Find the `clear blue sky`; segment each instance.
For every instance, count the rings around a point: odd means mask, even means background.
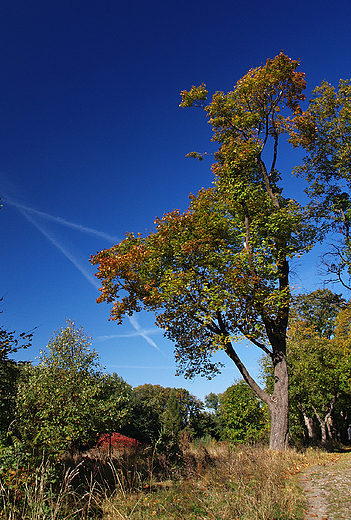
[[[32,348],[19,356],[33,361],[56,329],[65,326],[66,317],[71,319],[93,336],[93,343],[108,371],[115,371],[133,386],[145,383],[184,387],[201,398],[208,392],[223,392],[239,374],[229,361],[222,374],[210,382],[198,377],[193,383],[174,376],[173,347],[154,326],[153,315],[141,314],[119,326],[108,321],[109,309],[106,304],[96,305],[98,284],[88,260],[91,255],[123,238],[126,231],[143,232],[152,229],[155,217],[175,208],[185,209],[188,204],[188,194],[211,184],[210,160],[200,163],[184,157],[189,151],[212,151],[211,130],[202,111],[179,109],[180,91],[205,82],[210,92],[230,89],[248,69],[262,64],[282,50],[291,57],[301,59],[301,70],[307,74],[307,94],[325,78],[334,84],[351,76],[351,9],[349,0],[316,2],[309,0],[291,2],[277,1],[159,1],[3,0],[1,4],[0,63],[1,86],[0,113],[0,192],[4,205],[0,212],[1,237],[0,292],[3,297],[1,322],[6,328],[20,332],[37,327]],[[279,164],[288,194],[298,199],[301,195],[299,180],[291,181],[291,168],[300,158],[284,146]],[[295,265],[295,282],[305,290],[314,290],[317,283],[315,256]],[[249,368],[257,375],[256,360],[259,353],[244,343],[238,348]]]

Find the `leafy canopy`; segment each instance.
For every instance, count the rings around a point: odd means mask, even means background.
[[[337,280],[347,287],[351,288],[351,244],[350,239],[351,209],[351,85],[350,80],[340,80],[337,90],[325,80],[313,91],[308,109],[295,119],[295,127],[291,135],[291,142],[296,146],[303,146],[307,153],[302,165],[295,169],[298,174],[304,176],[308,183],[307,193],[311,200],[309,207],[310,214],[316,218],[323,236],[330,231],[338,233],[341,241],[334,240],[329,250],[324,256],[326,272],[332,281]]]
[[[213,140],[220,144],[213,167],[215,187],[191,196],[189,209],[182,214],[177,209],[155,220],[156,230],[145,237],[129,233],[121,243],[92,257],[92,264],[99,264],[97,276],[102,282],[102,293],[98,301],[114,302],[110,317],[120,324],[125,316],[144,309],[155,311],[157,324],[165,330],[165,335],[175,343],[179,372],[188,377],[201,373],[211,378],[221,368],[211,360],[212,354],[221,347],[228,351],[230,340],[244,336],[271,355],[268,345],[281,341],[287,321],[287,312],[290,296],[287,275],[287,260],[308,250],[313,243],[314,229],[305,221],[303,211],[296,201],[283,197],[279,183],[280,175],[276,168],[278,141],[281,135],[292,130],[294,118],[301,113],[299,102],[304,99],[305,82],[303,73],[296,71],[298,63],[281,54],[263,66],[249,71],[229,93],[217,92],[209,105],[205,106],[207,91],[204,85],[182,92],[182,106],[204,106],[214,131]],[[270,153],[271,157],[269,166],[263,159],[263,152]]]

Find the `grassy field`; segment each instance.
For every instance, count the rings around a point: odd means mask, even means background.
[[[328,454],[311,450],[301,454],[291,449],[284,453],[271,452],[262,447],[234,446],[225,443],[203,442],[192,443],[184,442],[178,461],[171,463],[165,455],[148,449],[137,452],[116,452],[109,455],[105,452],[92,451],[74,459],[65,459],[59,479],[51,466],[44,459],[34,471],[29,472],[22,466],[3,476],[0,485],[0,519],[57,520],[79,519],[134,520],[144,519],[177,520],[207,519],[222,520],[287,520],[302,519],[305,497],[297,478],[299,471],[311,464],[318,463],[323,457],[327,460]]]

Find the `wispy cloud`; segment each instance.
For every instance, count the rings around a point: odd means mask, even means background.
[[[145,330],[141,328],[136,317],[137,316],[129,316],[129,320],[131,324],[138,334],[139,335],[145,339],[149,344],[161,352],[161,350],[151,338],[150,338]]]
[[[100,285],[96,279],[88,272],[82,263],[55,238],[52,234],[47,231],[40,225],[29,215],[25,211],[18,208],[27,220],[31,222],[51,243],[65,255],[67,259],[71,261],[75,266],[83,275],[94,287],[98,289]]]
[[[44,212],[38,211],[28,206],[19,203],[12,199],[7,197],[3,197],[4,201],[20,210],[25,215],[29,214],[37,216],[47,220],[55,222],[65,226],[83,233],[101,238],[114,243],[119,242],[121,239],[108,234],[104,232],[100,231],[75,223],[68,221],[61,217],[57,217],[50,214]]]
[[[100,341],[104,341],[117,338],[136,337],[140,336],[148,343],[153,347],[162,353],[164,352],[160,349],[157,345],[150,337],[150,335],[161,334],[162,332],[161,330],[156,328],[152,329],[143,329],[140,325],[136,316],[135,315],[128,317],[131,324],[135,331],[123,334],[108,335],[104,336],[99,336],[97,339]]]
[[[89,282],[93,286],[98,289],[99,284],[95,277],[90,274],[81,261],[66,248],[61,243],[54,235],[46,230],[43,226],[39,224],[36,217],[40,217],[46,220],[55,222],[80,232],[100,237],[117,243],[119,239],[108,234],[74,223],[68,221],[60,217],[53,216],[44,212],[38,211],[28,206],[26,206],[10,198],[6,197],[6,202],[20,211],[22,215],[38,229],[58,250],[62,252],[67,259],[72,262],[75,266]],[[127,334],[108,336],[102,336],[98,338],[102,341],[116,337],[133,337],[140,336],[150,345],[162,353],[162,351],[149,336],[159,332],[157,329],[151,330],[143,329],[135,316],[130,316],[129,320],[135,332]]]

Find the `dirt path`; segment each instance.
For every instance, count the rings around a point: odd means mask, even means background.
[[[333,461],[323,465],[311,467],[306,470],[301,477],[300,481],[307,495],[308,507],[305,515],[305,519],[328,520],[351,520],[351,452],[336,454]]]

